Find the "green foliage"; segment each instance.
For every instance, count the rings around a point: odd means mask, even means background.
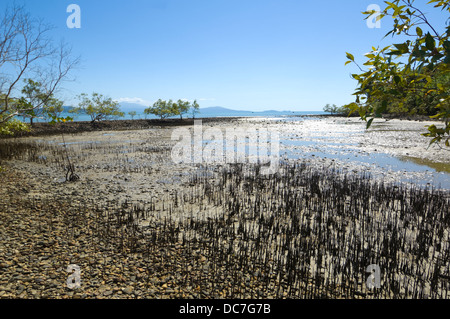
[[[14,135],[14,133],[24,131],[30,131],[30,127],[26,124],[18,120],[13,117],[10,117],[12,106],[8,111],[0,114],[0,136],[5,135]],[[3,109],[4,103],[5,95],[0,95],[0,109]],[[15,105],[18,100],[9,98],[8,101],[10,106]]]
[[[31,79],[26,79],[23,81],[27,84],[22,88],[21,92],[23,95],[16,104],[19,115],[30,119],[30,124],[32,124],[34,118],[43,115],[43,101],[46,97],[42,91],[42,84]]]
[[[331,114],[336,114],[338,109],[338,108],[335,104],[331,105],[330,104],[326,104],[324,108],[323,107],[323,111]]]
[[[191,112],[192,118],[195,118],[196,114],[200,113],[198,101],[197,103],[197,99],[196,101],[195,99],[191,106]]]
[[[450,137],[449,139],[450,133],[450,103],[448,99],[446,100],[442,99],[439,106],[440,112],[431,118],[441,118],[445,119],[445,127],[441,128],[436,127],[436,125],[432,125],[428,126],[428,132],[422,135],[432,138],[430,144],[443,141],[445,146],[450,147]]]
[[[17,132],[28,132],[30,131],[30,127],[26,124],[16,119],[10,119],[9,121],[3,122],[0,121],[0,136],[3,135],[8,135],[12,136],[13,135]]]
[[[73,118],[68,116],[68,117],[63,118],[58,116],[51,116],[50,119],[49,124],[53,125],[57,123],[63,123],[71,121],[73,121]]]
[[[185,101],[179,100],[177,102],[177,112],[181,119],[182,119],[182,115],[187,113],[190,109],[191,108],[191,104],[189,101]]]
[[[18,115],[29,119],[31,125],[34,118],[39,117],[49,118],[54,120],[58,119],[63,110],[62,102],[55,98],[54,94],[64,79],[79,60],[70,58],[70,52],[63,43],[55,47],[49,36],[51,28],[41,20],[32,18],[29,13],[25,11],[23,6],[14,5],[4,8],[0,22],[0,73],[2,78],[0,88],[0,135],[13,135],[17,132],[30,131],[30,127],[17,119]],[[12,96],[18,92],[22,95],[18,97]],[[23,88],[18,86],[24,80]]]
[[[8,123],[18,116],[29,118],[31,125],[35,117],[58,117],[62,110],[62,105],[53,95],[64,79],[78,63],[79,59],[72,59],[70,51],[62,41],[60,45],[55,46],[49,37],[51,28],[41,20],[32,18],[29,13],[25,11],[23,6],[13,5],[5,7],[0,18],[0,72],[1,76],[0,95],[0,122],[3,132],[12,133],[11,128],[21,128],[16,122]],[[26,81],[22,88],[18,87],[22,80]],[[13,96],[18,92],[22,93],[21,97]]]
[[[106,97],[101,94],[94,92],[90,98],[87,94],[83,93],[78,97],[80,101],[79,106],[72,109],[68,112],[78,114],[83,113],[89,115],[91,118],[92,122],[98,121],[105,120],[116,117],[123,117],[124,113],[120,111],[120,107],[118,102],[114,101],[110,98]]]
[[[50,97],[46,104],[46,115],[47,119],[51,119],[60,118],[60,116],[64,109],[63,106],[63,101],[61,101],[55,98],[51,97]]]
[[[144,111],[145,114],[152,114],[158,116],[163,119],[174,116],[180,116],[180,120],[184,114],[188,113],[190,109],[194,116],[198,112],[199,106],[196,100],[191,104],[189,101],[179,100],[176,103],[171,100],[166,101],[160,99],[154,103],[153,106],[148,107]]]
[[[19,116],[30,119],[30,124],[32,124],[34,118],[39,117],[50,119],[59,117],[63,110],[63,102],[54,97],[53,94],[49,94],[44,91],[42,84],[31,79],[25,79],[26,84],[21,91],[23,96],[18,99],[16,103],[12,105],[12,111],[16,111]]]
[[[361,118],[367,121],[369,127],[373,118],[381,116],[385,113],[427,114],[444,121],[445,127],[440,129],[430,125],[425,136],[433,137],[431,143],[439,142],[444,139],[447,146],[449,141],[450,85],[449,77],[450,47],[450,25],[445,27],[446,31],[440,34],[432,26],[423,12],[414,5],[415,0],[393,0],[392,2],[384,1],[387,5],[381,13],[380,18],[388,16],[393,17],[394,27],[385,36],[406,36],[406,41],[382,48],[372,47],[372,51],[366,54],[367,61],[363,64],[368,70],[363,70],[355,61],[354,56],[350,53],[346,54],[348,60],[346,64],[355,63],[362,72],[351,76],[359,83],[354,93],[356,100],[351,108],[353,112],[358,112]],[[427,4],[434,4],[434,7],[450,13],[450,0],[431,0]],[[362,12],[369,18],[373,12]]]
[[[160,99],[154,103],[151,107],[145,109],[144,112],[146,114],[153,114],[160,117],[162,119],[175,115],[173,113],[173,104],[171,101],[167,102]]]
[[[346,105],[339,107],[334,104],[332,105],[328,104],[327,103],[323,109],[324,112],[327,112],[331,114],[332,115],[343,115],[348,116],[351,111],[351,109]]]
[[[129,114],[127,115],[130,115],[133,121],[134,117],[135,115],[136,117],[137,112],[135,111],[131,111],[127,113]]]
[[[324,108],[323,107],[323,111],[328,113],[333,114],[335,113],[335,109],[336,105],[332,105],[335,107],[333,108],[330,104],[326,104]]]

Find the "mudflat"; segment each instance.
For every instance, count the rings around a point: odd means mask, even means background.
[[[178,127],[194,132],[192,125],[154,125],[132,130],[99,130],[51,135],[43,134],[2,141],[5,171],[1,175],[1,231],[0,298],[254,298],[315,297],[326,296],[340,298],[419,296],[446,297],[449,289],[445,281],[449,274],[442,263],[449,251],[448,208],[449,193],[445,186],[435,193],[425,188],[448,179],[449,151],[436,146],[428,147],[428,139],[420,135],[431,122],[396,120],[376,120],[369,131],[357,118],[236,118],[217,121],[202,121],[202,130],[213,129],[225,133],[228,127],[279,132],[280,170],[273,176],[259,176],[257,167],[243,163],[175,163],[171,152],[177,141],[171,137]],[[365,268],[371,264],[394,268],[399,272],[389,274],[386,290],[370,291],[365,285]],[[67,267],[73,263],[81,267],[81,289],[69,289]],[[414,271],[426,278],[424,287],[414,287]],[[69,163],[79,179],[66,181]],[[403,266],[414,258],[423,266]],[[345,281],[347,271],[353,272],[355,282]],[[434,230],[428,239],[421,237],[424,230]],[[418,250],[415,245],[423,240],[424,246]],[[395,282],[401,282],[401,290],[396,289]],[[358,250],[367,257],[354,255]],[[391,237],[398,232],[397,243]],[[436,216],[422,215],[434,211]],[[431,253],[419,257],[423,250]],[[350,261],[353,270],[345,268]],[[414,181],[425,182],[418,187]],[[394,162],[401,167],[388,166]]]

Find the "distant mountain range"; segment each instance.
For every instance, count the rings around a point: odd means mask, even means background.
[[[213,106],[211,107],[200,108],[200,113],[197,114],[197,117],[221,117],[244,116],[276,116],[298,114],[303,114],[307,113],[312,114],[318,114],[323,112],[302,112],[269,110],[261,111],[236,110],[218,106]],[[144,109],[148,107],[140,104],[130,103],[122,102],[124,103],[120,103],[121,111],[125,113],[126,118],[129,111],[135,111],[139,114],[143,114]],[[64,112],[68,112],[72,107],[68,106],[64,106]],[[190,116],[189,112],[187,115]]]
[[[255,113],[287,113],[292,111],[282,111],[272,110],[258,111],[238,110],[231,109],[219,106],[214,106],[212,107],[200,108],[200,111],[203,112],[214,113],[212,112],[223,113],[250,113],[248,112]]]
[[[211,107],[200,108],[200,112],[215,113],[250,113],[248,112],[255,113],[296,113],[291,111],[283,111],[271,110],[259,111],[237,110],[227,108],[219,106],[213,106]],[[124,103],[120,103],[121,111],[126,112],[133,111],[142,112],[145,108],[150,107],[141,104],[122,102]],[[65,106],[63,110],[66,112],[73,108],[70,106]]]
[[[237,113],[235,114],[242,113],[294,113],[296,112],[288,111],[281,111],[273,110],[259,111],[237,110],[227,108],[219,106],[214,106],[210,107],[200,108],[200,112],[203,113],[213,114],[214,113],[232,114]],[[126,113],[130,111],[138,111],[136,112],[142,111],[146,108],[149,107],[140,104],[128,103],[121,103],[121,110]]]

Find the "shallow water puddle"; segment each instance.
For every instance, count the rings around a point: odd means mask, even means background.
[[[298,141],[284,140],[280,142],[284,147],[282,150],[282,154],[289,159],[294,159],[317,158],[338,160],[342,162],[347,163],[355,169],[360,169],[362,166],[371,171],[374,175],[378,175],[376,171],[383,172],[395,172],[399,182],[416,183],[423,186],[428,185],[432,185],[436,187],[450,189],[450,172],[448,164],[440,164],[427,161],[405,157],[397,157],[384,153],[366,152],[356,148],[350,148],[347,146],[357,145],[357,143],[319,143],[316,141]]]

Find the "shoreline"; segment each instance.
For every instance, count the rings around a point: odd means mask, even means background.
[[[52,124],[45,122],[32,123],[31,132],[17,132],[12,136],[1,136],[0,139],[6,139],[26,137],[48,136],[62,134],[72,134],[88,132],[105,131],[141,130],[142,129],[168,127],[192,125],[194,124],[194,120],[201,120],[205,123],[231,121],[239,119],[240,117],[219,117],[215,118],[178,119],[147,119],[125,120],[107,120],[98,122],[84,121],[75,121],[63,123],[58,123]]]
[[[29,137],[46,136],[62,134],[73,134],[86,132],[105,131],[139,130],[143,129],[164,127],[185,126],[193,125],[195,120],[202,120],[204,124],[217,122],[218,123],[231,122],[244,119],[259,119],[278,118],[277,116],[232,116],[228,117],[206,117],[178,119],[138,119],[132,120],[126,119],[106,120],[98,122],[84,121],[75,121],[63,123],[59,123],[51,124],[47,122],[41,122],[33,123],[30,132],[17,132],[12,136],[0,136],[0,139],[7,139],[25,137]],[[440,123],[440,120],[432,119],[428,116],[422,115],[418,115],[412,116],[408,115],[400,116],[387,114],[377,120],[384,120],[389,121],[393,120],[421,122],[435,122]],[[335,114],[312,114],[310,115],[284,115],[279,118],[325,118],[354,119],[359,118],[358,114],[350,116]]]
[[[438,126],[439,122],[392,119],[376,119],[368,130],[359,117],[309,116],[295,119],[272,117],[235,117],[201,118],[204,131],[211,127],[225,132],[229,128],[276,130],[280,133],[281,141],[280,157],[287,152],[295,158],[334,165],[339,162],[344,166],[350,168],[375,171],[385,176],[389,175],[384,169],[391,170],[389,166],[396,165],[397,171],[401,171],[403,165],[415,169],[407,162],[413,162],[438,171],[450,172],[450,151],[437,145],[429,146],[429,139],[420,134],[426,132],[426,126],[432,123]],[[154,134],[165,140],[165,147],[173,146],[175,142],[171,140],[171,134],[175,129],[183,127],[192,130],[195,119],[167,119],[165,120],[120,120],[104,121],[93,124],[89,122],[71,122],[52,125],[45,123],[36,123],[32,132],[0,139],[6,143],[33,141],[40,143],[46,140],[51,143],[61,143],[65,140],[69,144],[109,143],[113,141],[135,141],[137,146],[143,143],[149,143],[148,138]],[[346,164],[349,160],[360,162],[358,165]],[[416,177],[430,174],[411,175]],[[377,161],[382,164],[375,168]]]

